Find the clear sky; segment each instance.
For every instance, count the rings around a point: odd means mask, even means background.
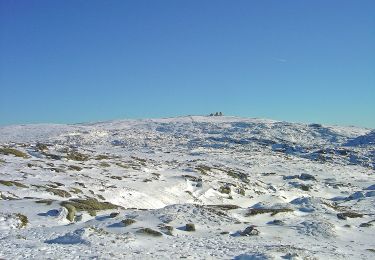
[[[206,114],[220,110],[227,115],[269,118],[297,122],[316,122],[328,124],[353,125],[375,128],[375,0],[200,0],[116,0],[0,0],[0,125],[45,122],[66,123],[131,118],[165,117],[192,114]]]

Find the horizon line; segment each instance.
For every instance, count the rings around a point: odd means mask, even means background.
[[[218,116],[207,114],[189,114],[185,115],[164,116],[156,117],[129,117],[108,119],[98,120],[91,120],[76,122],[52,122],[54,121],[46,122],[32,122],[20,123],[0,124],[0,128],[16,126],[44,125],[69,125],[73,126],[76,125],[80,125],[104,123],[108,123],[118,121],[124,121],[131,120],[136,121],[149,120],[168,119],[190,117],[203,117],[212,118],[229,117],[243,119],[250,119],[267,120],[272,121],[289,123],[296,124],[303,124],[308,125],[313,124],[317,124],[328,127],[352,127],[365,129],[374,130],[375,128],[371,127],[351,124],[336,124],[324,123],[312,121],[298,121],[288,120],[276,119],[265,117],[257,117],[234,115],[224,115]]]

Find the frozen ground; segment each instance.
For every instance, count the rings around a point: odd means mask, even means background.
[[[297,124],[277,121],[231,117],[214,117],[195,116],[152,120],[131,120],[69,125],[27,125],[0,127],[0,259],[98,259],[304,259],[375,259],[374,227],[375,223],[375,130],[361,128]],[[196,231],[188,231],[185,224],[194,224]]]

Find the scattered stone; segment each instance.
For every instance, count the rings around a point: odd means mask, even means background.
[[[300,174],[298,178],[301,180],[307,181],[309,180],[316,181],[316,179],[313,175],[305,173],[301,173],[303,174]]]
[[[61,160],[62,158],[61,156],[54,154],[47,153],[43,153],[46,157],[46,158],[54,160]]]
[[[373,226],[371,223],[367,222],[366,223],[362,223],[358,226],[361,227],[369,227]]]
[[[41,199],[43,200],[38,200],[34,202],[37,203],[42,203],[47,205],[51,205],[53,201],[54,200],[46,199]]]
[[[45,144],[41,143],[37,143],[36,146],[35,146],[38,151],[43,152],[48,151],[48,146]]]
[[[226,211],[231,210],[242,208],[240,206],[231,204],[219,204],[217,205],[208,205],[205,207],[212,208]]]
[[[195,231],[196,231],[195,226],[193,223],[188,223],[187,225],[186,223],[185,230],[190,232]]]
[[[63,169],[55,167],[50,167],[52,168],[48,168],[49,170],[57,173],[64,172],[65,172]]]
[[[273,216],[279,213],[286,212],[293,212],[293,209],[287,208],[277,208],[273,209],[267,208],[251,208],[245,215],[246,217],[250,216],[259,215],[257,214],[271,213],[271,216]]]
[[[114,218],[118,216],[119,214],[119,212],[114,212],[110,213],[109,217],[112,218]]]
[[[110,159],[110,157],[106,155],[97,155],[95,158],[95,160],[103,160]]]
[[[285,224],[282,220],[275,219],[275,220],[268,222],[267,224],[273,225],[277,225],[281,226]]]
[[[230,176],[234,178],[239,179],[244,182],[247,183],[249,183],[248,176],[244,173],[231,170],[227,170],[224,172],[227,172],[228,176]]]
[[[204,165],[198,165],[196,168],[196,170],[200,172],[200,173],[204,175],[208,175],[208,172],[211,171],[211,167]]]
[[[219,192],[225,194],[230,194],[231,192],[231,188],[228,186],[222,186],[219,188]]]
[[[77,171],[81,171],[83,169],[81,167],[73,165],[69,165],[68,169],[71,170]]]
[[[262,174],[264,176],[276,175],[276,172],[265,172],[260,174]]]
[[[298,259],[298,256],[300,256],[296,253],[288,253],[285,255],[281,257],[284,259]]]
[[[46,191],[49,192],[53,193],[54,195],[67,198],[71,197],[71,194],[68,192],[64,190],[60,189],[51,188],[47,188]]]
[[[81,189],[73,187],[71,189],[70,187],[70,192],[74,193],[75,194],[79,194],[83,193]]]
[[[99,166],[100,164],[100,166],[105,168],[110,167],[110,164],[106,162],[100,162]]]
[[[74,219],[74,222],[77,222],[82,221],[83,215],[81,214],[77,215],[76,215]]]
[[[143,234],[157,237],[162,236],[162,233],[158,231],[148,228],[143,228],[141,229],[140,229],[136,232]]]
[[[20,221],[20,222],[17,227],[20,228],[26,227],[28,223],[28,219],[27,216],[24,215],[20,213],[17,213],[16,215]]]
[[[340,156],[345,156],[349,154],[349,151],[345,149],[338,149],[340,150],[336,150],[337,154],[342,155]]]
[[[164,234],[172,236],[173,234],[172,232],[174,228],[171,226],[163,224],[159,224],[158,226],[159,228]]]
[[[295,179],[299,178],[299,175],[293,175],[291,176],[283,176],[283,180],[288,180]]]
[[[133,219],[129,218],[126,219],[121,221],[122,225],[123,223],[125,227],[135,223],[137,222]]]
[[[300,187],[303,191],[309,191],[311,186],[309,185],[301,184]]]
[[[103,195],[99,194],[96,195],[99,199],[104,200],[105,200],[105,197]]]
[[[84,188],[86,188],[85,184],[80,182],[75,182],[76,184]]]
[[[90,158],[88,156],[81,153],[74,151],[76,152],[72,152],[68,153],[68,154],[66,158],[70,160],[79,161],[86,161]]]
[[[259,230],[256,229],[254,225],[250,225],[252,226],[248,226],[244,231],[240,232],[240,235],[243,236],[254,236],[259,235],[260,231],[259,233]]]

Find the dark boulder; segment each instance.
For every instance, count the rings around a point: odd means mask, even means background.
[[[255,226],[251,225],[252,226],[248,226],[244,231],[240,232],[240,235],[243,236],[254,236],[259,235],[260,231],[259,233],[259,230],[256,229]]]

